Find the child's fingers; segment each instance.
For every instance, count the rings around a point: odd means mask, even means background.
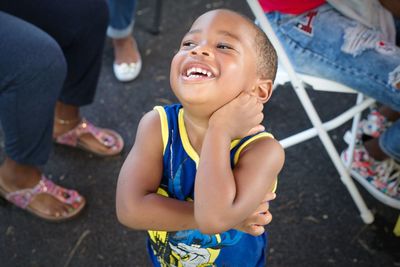
[[[252,135],[265,130],[265,127],[262,125],[260,124],[256,126],[251,129],[248,133],[248,135]]]
[[[242,105],[250,101],[251,101],[252,97],[251,95],[245,92],[241,92],[235,99],[232,100],[235,101],[240,101],[238,102],[242,104],[240,105]]]
[[[272,192],[268,192],[264,198],[262,202],[266,202],[274,200],[276,197],[276,193]]]
[[[254,213],[256,215],[260,213],[263,213],[268,212],[269,208],[269,202],[261,202],[263,203],[259,203],[261,204],[259,205]]]
[[[251,225],[250,227],[249,225],[249,228],[247,232],[248,233],[254,236],[258,236],[264,233],[265,231],[264,227],[262,226],[255,225]]]
[[[260,213],[264,213],[268,211],[269,211],[269,201],[271,201],[275,199],[276,198],[276,194],[272,192],[268,192],[261,203],[260,204],[257,208],[255,212],[255,214]]]
[[[257,224],[264,226],[270,223],[271,223],[271,222],[273,218],[272,214],[270,212],[266,212],[266,213],[259,214],[258,219],[258,221],[261,222]]]
[[[254,121],[259,124],[261,124],[262,120],[263,122],[264,114],[261,112],[257,112],[257,113],[254,117]]]
[[[269,224],[272,220],[272,215],[271,213],[267,211],[268,212],[260,213],[255,216],[254,217],[251,222],[252,224],[259,225],[263,226]]]
[[[245,221],[245,225],[265,225],[269,224],[272,220],[272,214],[267,210],[265,209],[259,212],[256,212],[249,216]]]

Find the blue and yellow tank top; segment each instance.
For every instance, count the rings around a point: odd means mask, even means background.
[[[265,266],[265,248],[267,244],[266,234],[256,237],[234,229],[215,235],[204,235],[197,229],[173,232],[159,231],[148,231],[148,250],[153,266]],[[158,106],[154,108],[160,115],[163,144],[163,175],[158,194],[184,201],[192,201],[194,197],[195,176],[199,160],[199,156],[191,145],[186,131],[183,118],[184,110],[180,104],[162,107]],[[263,132],[238,140],[234,140],[231,144],[231,163],[232,169],[239,158],[239,154],[243,148],[256,139],[264,137],[272,137],[270,133]]]

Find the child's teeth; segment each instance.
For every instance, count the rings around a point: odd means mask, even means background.
[[[195,73],[200,73],[207,76],[207,77],[211,77],[212,75],[213,74],[209,71],[205,70],[201,68],[192,67],[186,71],[186,76],[189,77],[196,78],[202,76],[198,74]]]

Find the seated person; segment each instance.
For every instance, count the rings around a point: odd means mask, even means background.
[[[365,120],[360,123],[357,136],[359,141],[354,153],[354,161],[351,167],[351,174],[356,179],[375,197],[382,202],[392,207],[400,209],[400,71],[400,61],[399,36],[395,37],[389,29],[400,31],[400,22],[399,18],[394,17],[394,24],[389,12],[384,9],[379,2],[375,2],[375,7],[382,12],[372,11],[366,16],[383,14],[384,18],[377,21],[386,21],[385,25],[366,26],[363,18],[350,18],[346,9],[337,4],[338,1],[313,0],[309,1],[292,0],[288,1],[270,0],[259,0],[273,28],[298,72],[337,81],[357,90],[381,103],[382,107],[372,110]],[[398,1],[384,0],[385,4],[399,16],[400,5]],[[348,159],[347,150],[342,153],[343,160]],[[357,1],[341,2],[357,4]],[[360,1],[360,6],[365,7],[365,3]],[[331,2],[335,3],[335,7],[328,3]]]
[[[17,206],[49,221],[60,221],[72,218],[80,213],[85,205],[85,198],[76,191],[64,188],[53,183],[41,172],[40,167],[47,163],[53,142],[74,147],[78,147],[102,156],[112,156],[120,153],[124,144],[120,135],[112,130],[99,128],[81,117],[79,111],[80,107],[93,102],[100,71],[108,14],[106,2],[95,0],[82,1],[74,0],[64,2],[41,0],[40,5],[35,1],[16,0],[16,1],[0,1],[0,120],[5,139],[5,159],[0,166],[0,195]]]

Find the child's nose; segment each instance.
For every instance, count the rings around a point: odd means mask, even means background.
[[[191,51],[192,56],[193,55],[197,55],[210,56],[211,54],[211,52],[204,46],[199,46],[197,47]]]

